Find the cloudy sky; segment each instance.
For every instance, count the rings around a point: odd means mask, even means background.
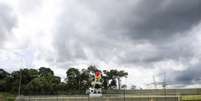
[[[47,0],[0,0],[0,67],[10,72],[26,67],[31,68],[38,68],[42,66],[49,67],[54,70],[56,75],[65,78],[65,71],[70,67],[85,68],[91,64],[95,65],[101,69],[121,69],[129,72],[128,78],[123,80],[123,82],[129,85],[138,85],[136,86],[146,88],[149,83],[153,82],[153,77],[155,77],[156,81],[163,81],[165,75],[167,83],[169,83],[169,87],[200,87],[201,81],[201,7],[201,0]]]

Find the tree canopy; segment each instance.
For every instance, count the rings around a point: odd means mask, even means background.
[[[12,73],[9,73],[2,69],[0,69],[0,92],[4,91],[7,92],[16,93],[18,92],[19,84],[21,83],[21,89],[20,89],[22,94],[56,94],[61,92],[66,93],[70,93],[70,91],[86,91],[89,87],[93,86],[91,84],[94,79],[95,79],[95,75],[94,75],[96,71],[102,72],[102,77],[101,81],[103,84],[103,89],[114,89],[118,86],[120,90],[121,84],[121,78],[123,77],[127,77],[128,73],[122,70],[119,71],[114,69],[108,70],[102,70],[104,71],[99,70],[96,66],[92,65],[91,64],[88,68],[80,70],[76,68],[69,68],[66,72],[66,78],[62,82],[60,77],[54,75],[54,72],[49,68],[45,67],[41,67],[38,69],[21,69],[17,71],[13,71]],[[20,81],[21,78],[21,82]]]

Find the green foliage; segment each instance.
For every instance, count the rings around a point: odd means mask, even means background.
[[[95,73],[97,71],[101,71],[97,69],[96,66],[92,65],[91,65],[87,68],[89,72]]]
[[[106,89],[108,88],[107,84],[108,86],[108,83],[110,88],[116,88],[117,86],[117,80],[118,82],[118,86],[120,90],[121,84],[121,78],[123,77],[127,77],[128,73],[122,70],[118,71],[118,70],[113,69],[109,71],[105,70],[103,71],[105,75],[103,78],[105,78],[104,81],[104,83],[103,84]],[[109,84],[109,80],[111,80],[111,83]]]
[[[41,76],[43,77],[39,77],[34,79],[28,84],[27,84],[26,88],[26,92],[29,93],[34,93],[32,92],[36,93],[41,94],[39,93],[45,94],[47,93],[52,94],[56,92],[57,90],[57,88],[60,82],[60,78],[54,76],[50,77],[49,77]]]
[[[25,92],[28,93],[42,93],[47,94],[45,93],[52,94],[54,93],[57,92],[60,81],[61,83],[60,77],[54,76],[54,74],[52,70],[48,68],[42,67],[39,70],[39,74],[37,78],[35,78],[28,83],[25,88]]]
[[[39,71],[40,76],[49,76],[54,75],[54,72],[49,68],[41,67],[40,66]]]
[[[16,96],[12,94],[8,93],[3,92],[5,93],[0,92],[0,101],[15,101]]]
[[[74,68],[69,68],[71,69],[68,69],[67,73],[66,71],[67,79],[68,89],[74,90],[75,89],[79,89],[80,85],[80,73],[78,69]]]
[[[9,88],[10,74],[2,69],[0,69],[0,91],[5,91],[9,89]]]
[[[9,73],[5,71],[2,69],[0,69],[0,79],[1,79],[5,78],[9,76]]]
[[[79,70],[75,68],[71,68],[67,70],[66,75],[67,73],[67,80],[66,78],[67,84],[69,89],[80,90],[84,90],[88,89],[91,85],[91,83],[94,79],[94,75],[96,71],[100,71],[101,73],[101,70],[97,69],[96,66],[91,65],[86,69],[82,69],[80,72]],[[117,84],[118,85],[120,90],[121,85],[121,78],[123,77],[127,77],[128,73],[124,71],[120,70],[122,71],[114,70],[113,69],[109,71],[105,70],[103,72],[105,75],[102,76],[103,88],[106,89],[111,88],[109,89],[117,88]],[[110,81],[112,82],[109,82]]]
[[[19,83],[20,79],[20,74],[21,76],[21,91],[24,91],[26,87],[26,85],[30,82],[35,78],[37,78],[39,73],[38,72],[37,70],[33,69],[20,69],[22,70],[12,72],[11,75],[10,79],[11,79],[10,83],[11,89],[10,88],[11,92],[17,92],[18,90]]]
[[[92,81],[90,81],[89,77],[90,79],[90,73],[88,69],[82,69],[80,75],[80,90],[85,90],[89,88]]]
[[[17,71],[14,71],[10,74],[2,69],[0,69],[0,91],[13,93],[17,94],[20,82],[20,77],[21,79],[21,94],[32,94],[30,95],[37,94],[56,94],[61,92],[65,92],[67,93],[70,91],[82,91],[79,93],[85,93],[85,92],[88,88],[92,86],[91,83],[95,80],[95,75],[94,77],[96,71],[100,71],[101,73],[101,70],[97,69],[96,66],[91,65],[86,69],[84,69],[80,70],[75,68],[69,68],[66,72],[66,77],[65,82],[61,82],[61,78],[57,76],[55,76],[53,71],[49,68],[44,67],[40,67],[37,71],[37,69],[21,69]],[[120,87],[120,82],[122,77],[126,77],[128,75],[126,72],[122,71],[114,70],[109,70],[111,71],[104,70],[103,73],[102,77],[101,82],[103,82],[103,87],[104,89],[108,89],[108,88],[112,89],[112,87],[117,87],[117,82]]]

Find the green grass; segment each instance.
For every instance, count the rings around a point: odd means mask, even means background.
[[[201,95],[185,95],[187,96],[182,96],[182,101],[201,101]]]
[[[12,94],[3,92],[0,92],[0,101],[15,101],[15,98],[16,96]]]
[[[0,101],[15,101],[16,96],[12,94],[3,92],[0,92]],[[201,101],[201,95],[186,95],[181,97],[182,100],[180,101]]]

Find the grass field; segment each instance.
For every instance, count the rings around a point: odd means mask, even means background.
[[[181,97],[181,101],[201,101],[201,95],[186,95]],[[8,93],[1,93],[0,91],[0,101],[15,101],[16,96]]]
[[[7,93],[1,93],[0,91],[0,101],[15,101],[15,97],[17,96]]]
[[[182,101],[201,101],[201,95],[185,95],[187,96],[182,96]]]

